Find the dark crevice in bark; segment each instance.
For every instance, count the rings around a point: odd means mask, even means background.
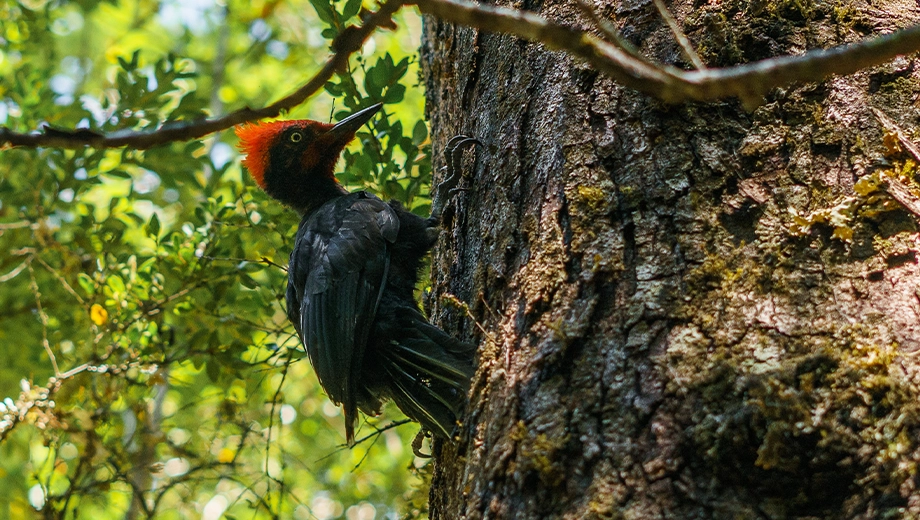
[[[461,105],[465,111],[471,110],[473,97],[477,86],[479,82],[479,78],[482,65],[482,53],[478,51],[479,45],[483,36],[481,32],[477,30],[474,41],[472,45],[472,56],[470,60],[471,64],[469,68],[466,72],[467,77],[463,88]]]
[[[557,221],[559,226],[562,231],[562,237],[566,262],[565,260],[566,283],[574,283],[579,272],[581,272],[580,259],[578,255],[573,255],[571,251],[572,240],[574,231],[571,226],[571,218],[569,214],[569,204],[565,197],[564,191],[560,189],[556,196],[561,200],[561,206],[557,213]]]

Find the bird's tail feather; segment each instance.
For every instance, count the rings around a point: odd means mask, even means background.
[[[470,380],[474,372],[473,361],[474,346],[459,341],[428,323],[420,314],[406,337],[392,341],[381,357],[382,367],[389,376],[389,394],[401,410],[409,417],[419,422],[427,429],[446,438],[450,437],[465,407]]]

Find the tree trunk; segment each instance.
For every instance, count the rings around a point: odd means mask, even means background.
[[[920,75],[909,58],[856,75],[772,93],[763,105],[749,114],[736,101],[669,106],[622,87],[569,57],[514,38],[427,20],[422,58],[435,153],[456,133],[471,134],[486,143],[464,161],[463,191],[445,213],[445,229],[434,258],[433,318],[450,331],[479,342],[479,366],[460,443],[439,445],[431,491],[431,516],[435,519],[892,517],[920,515],[917,468],[920,457],[920,374],[914,354],[920,347],[920,281],[917,218],[884,193],[883,175],[899,168],[913,186],[911,163],[896,151],[869,106],[878,107],[906,130],[919,124],[915,104]],[[902,2],[820,1],[727,2],[674,2],[669,6],[709,66],[723,66],[852,41],[913,23],[919,10]],[[626,0],[597,6],[647,57],[687,67],[672,36],[649,0]],[[563,23],[589,27],[570,2],[516,5]],[[466,301],[485,335],[444,294]]]

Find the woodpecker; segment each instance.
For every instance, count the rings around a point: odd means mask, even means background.
[[[331,401],[343,406],[347,444],[353,445],[358,409],[369,415],[377,415],[383,402],[391,398],[404,413],[434,434],[449,439],[463,411],[473,368],[474,346],[457,340],[429,323],[420,310],[414,293],[423,259],[437,240],[441,202],[433,204],[432,218],[424,219],[406,210],[398,201],[384,202],[366,191],[347,192],[334,176],[334,168],[344,147],[355,137],[355,133],[382,108],[380,103],[356,112],[335,125],[305,119],[241,125],[235,129],[244,157],[243,163],[257,184],[270,196],[302,214],[289,262],[286,298],[288,316],[297,331],[320,382]]]

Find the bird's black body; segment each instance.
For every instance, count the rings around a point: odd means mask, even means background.
[[[449,437],[462,410],[472,371],[472,348],[431,325],[419,311],[414,294],[422,259],[433,245],[432,234],[426,220],[407,211],[395,202],[385,203],[373,195],[361,191],[334,198],[302,218],[288,269],[288,316],[302,339],[321,383],[332,400],[344,404],[346,421],[354,421],[357,408],[368,414],[378,413],[382,399],[392,398],[403,412],[433,432]]]
[[[392,398],[404,413],[435,434],[449,438],[462,412],[473,368],[474,347],[459,341],[429,323],[419,310],[414,293],[422,260],[436,241],[440,203],[433,204],[433,216],[426,220],[409,212],[396,202],[386,203],[365,192],[348,193],[333,177],[333,167],[345,145],[382,105],[375,105],[360,111],[335,125],[313,121],[283,121],[237,128],[243,150],[248,153],[244,163],[258,184],[270,195],[304,214],[296,235],[288,269],[287,314],[297,330],[320,381],[330,398],[344,406],[347,442],[353,443],[357,409],[374,415],[384,400]]]
[[[366,192],[357,192],[332,199],[302,219],[290,259],[287,295],[288,315],[302,339],[321,383],[332,400],[344,404],[346,421],[354,421],[357,408],[368,414],[378,413],[382,399],[392,398],[403,412],[433,432],[449,437],[461,412],[472,371],[472,348],[430,325],[418,309],[414,292],[422,259],[433,245],[432,236],[425,220],[405,210],[397,202],[386,203]]]

